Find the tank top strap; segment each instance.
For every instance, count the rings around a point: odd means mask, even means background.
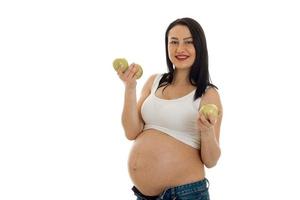
[[[159,84],[159,82],[162,76],[162,74],[157,74],[153,82],[151,90],[151,93],[155,93],[156,90]]]

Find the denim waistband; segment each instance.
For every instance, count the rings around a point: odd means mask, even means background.
[[[144,200],[156,200],[160,197],[158,196],[149,196],[142,194],[134,185],[132,189],[132,190],[135,194],[136,196]]]
[[[195,192],[199,192],[208,190],[209,186],[209,182],[205,177],[204,179],[196,182],[186,184],[168,188],[163,191],[160,195],[156,196],[148,196],[143,194],[134,186],[132,189],[137,197],[138,197],[144,200],[157,200],[164,199],[164,197],[168,196],[168,198],[171,198],[173,196],[178,196],[186,194]]]

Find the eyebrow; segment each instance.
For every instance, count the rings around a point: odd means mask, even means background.
[[[184,38],[183,40],[192,39],[194,38],[191,37],[186,37],[188,38]],[[171,37],[170,39],[178,40],[178,38],[176,37]]]

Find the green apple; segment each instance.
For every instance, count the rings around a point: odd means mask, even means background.
[[[113,62],[113,66],[116,71],[118,71],[120,67],[124,70],[121,71],[124,72],[128,69],[128,66],[129,68],[127,60],[124,58],[116,58]]]
[[[200,108],[199,112],[202,112],[207,119],[208,117],[209,116],[218,117],[218,107],[214,104],[205,104]]]
[[[136,79],[138,79],[142,76],[143,72],[143,71],[142,67],[138,64],[137,63],[138,70],[135,75]]]
[[[113,62],[113,66],[116,72],[117,71],[119,70],[119,68],[123,68],[122,69],[123,74],[128,68],[129,66],[127,60],[124,58],[116,58],[116,60],[115,58]],[[137,68],[137,72],[135,74],[136,79],[138,79],[142,76],[143,72],[143,71],[142,67],[138,64],[136,64]]]

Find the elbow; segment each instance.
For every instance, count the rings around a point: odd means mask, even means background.
[[[138,131],[125,131],[125,135],[127,139],[131,141],[136,139],[138,137],[139,133]]]
[[[131,141],[136,139],[141,132],[142,132],[143,128],[143,126],[134,128],[132,127],[128,128],[130,127],[123,126],[125,133],[126,138]]]
[[[204,163],[205,167],[207,168],[211,168],[215,166],[216,166],[217,162],[218,161],[214,162],[210,162]]]
[[[126,132],[126,138],[130,141],[131,141],[135,140],[137,136],[132,136],[134,135],[128,134]]]
[[[213,159],[207,160],[209,161],[204,162],[205,167],[208,168],[212,168],[216,166],[221,155],[221,151],[218,151],[217,155],[215,155]]]

